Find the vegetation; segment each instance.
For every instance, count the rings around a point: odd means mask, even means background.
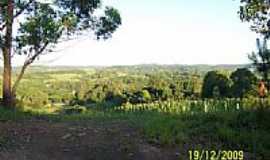
[[[239,12],[240,16],[240,19],[245,22],[250,22],[251,24],[251,30],[259,34],[261,38],[257,38],[257,42],[256,42],[258,50],[257,52],[253,52],[253,53],[249,55],[249,58],[253,64],[256,69],[261,73],[263,78],[262,80],[266,82],[266,86],[268,90],[270,90],[269,69],[270,69],[269,62],[269,50],[267,44],[270,34],[270,24],[269,9],[270,9],[268,0],[240,0],[241,4]],[[262,38],[262,42],[261,44],[261,40]]]
[[[265,0],[242,0],[239,13],[241,20],[251,22],[251,29],[261,35],[264,43],[257,39],[258,51],[249,55],[253,68],[249,66],[213,66],[202,65],[192,66],[185,66],[173,65],[169,66],[149,65],[105,67],[49,67],[37,66],[29,67],[35,60],[45,53],[53,52],[53,48],[61,40],[65,41],[87,33],[93,33],[97,40],[110,38],[121,24],[121,17],[118,11],[111,7],[102,7],[100,0],[70,0],[47,1],[23,0],[5,0],[0,3],[0,46],[3,57],[3,77],[0,82],[2,86],[3,107],[0,107],[0,159],[4,151],[15,147],[16,151],[32,145],[23,145],[29,143],[34,145],[32,136],[42,135],[43,141],[54,142],[60,148],[74,145],[72,149],[64,149],[63,152],[72,152],[85,147],[83,152],[88,151],[90,147],[89,142],[95,141],[100,134],[103,140],[94,147],[101,145],[104,150],[104,140],[115,140],[109,145],[114,153],[116,148],[127,153],[136,146],[128,145],[131,139],[138,140],[136,147],[140,148],[147,143],[147,147],[158,153],[154,147],[164,147],[168,149],[183,148],[184,154],[191,150],[213,150],[244,151],[246,159],[270,159],[270,127],[269,123],[270,103],[269,95],[258,97],[258,84],[266,84],[269,92],[270,86],[269,78],[270,62],[270,53],[266,43],[270,36],[269,2]],[[25,56],[26,60],[21,68],[12,68],[11,60],[14,54]],[[124,129],[128,134],[123,136],[113,129]],[[61,144],[54,140],[64,132],[66,134],[61,137]],[[37,125],[24,128],[25,122]],[[103,126],[107,121],[112,127]],[[128,153],[128,158],[132,157],[135,153]],[[11,106],[17,106],[12,110],[8,110]],[[128,137],[124,143],[122,137]],[[15,20],[22,20],[18,25]],[[139,136],[132,132],[139,131]],[[128,127],[120,128],[127,123]],[[59,126],[49,126],[55,123]],[[85,142],[78,145],[78,141]],[[103,14],[98,12],[104,10]],[[145,149],[141,152],[147,153]]]
[[[258,50],[255,54],[255,52],[251,52],[253,53],[249,55],[249,58],[253,64],[253,65],[257,70],[260,74],[261,73],[262,80],[266,82],[266,86],[269,91],[270,87],[269,76],[270,65],[269,67],[270,57],[270,52],[267,46],[267,41],[268,40],[264,39],[262,45],[259,39],[257,39],[257,46]]]
[[[235,97],[241,98],[246,97],[251,94],[252,95],[256,95],[255,90],[256,86],[254,86],[258,80],[257,79],[257,78],[252,72],[245,68],[241,68],[243,69],[238,69],[234,72],[231,74],[230,79],[232,80],[233,84],[231,88],[232,88],[232,96]]]
[[[241,3],[239,12],[240,18],[243,21],[252,23],[251,24],[251,30],[262,35],[266,38],[268,39],[269,35],[269,25],[270,20],[268,12],[269,12],[269,1],[267,0],[240,0]]]
[[[44,67],[40,67],[41,74],[36,67],[30,68],[29,73],[26,74],[21,86],[18,87],[18,91],[17,99],[18,105],[25,106],[31,106],[36,107],[66,105],[66,106],[75,105],[98,106],[117,106],[128,103],[135,104],[148,103],[160,101],[180,101],[184,99],[189,100],[200,100],[200,98],[213,98],[221,96],[221,98],[243,98],[248,95],[252,96],[256,96],[257,84],[256,76],[251,72],[245,69],[241,69],[234,71],[235,69],[217,72],[212,70],[205,75],[204,71],[198,71],[200,67],[190,67],[189,70],[194,70],[187,74],[185,70],[181,71],[182,66],[178,66],[179,71],[175,71],[177,67],[173,68],[168,67],[159,67],[159,71],[148,71],[149,66],[144,68],[140,66],[137,68],[123,68],[114,67],[102,69],[98,68],[68,70],[56,70],[51,72],[45,70],[50,70]],[[245,91],[245,96],[241,97],[238,94]],[[242,80],[246,81],[245,85],[240,85]],[[153,70],[157,66],[152,66]]]
[[[267,122],[270,102],[268,98],[263,100],[257,97],[257,93],[256,89],[258,81],[255,74],[247,69],[234,69],[215,71],[210,70],[205,72],[198,67],[189,67],[189,74],[180,66],[170,67],[154,66],[138,66],[136,67],[81,68],[76,68],[72,70],[58,68],[52,69],[44,67],[34,67],[30,69],[18,90],[18,103],[22,107],[15,113],[12,111],[1,110],[0,121],[13,120],[18,121],[22,120],[43,119],[55,122],[78,121],[112,121],[116,120],[125,121],[132,125],[141,129],[141,132],[150,144],[167,147],[183,147],[184,144],[189,144],[191,148],[194,141],[200,143],[202,148],[216,149],[222,146],[223,149],[233,149],[244,150],[247,155],[255,155],[263,159],[269,155],[269,137],[267,133],[270,131],[270,127]],[[151,71],[158,67],[159,71]],[[256,145],[256,150],[254,150],[254,142]],[[178,72],[175,71],[177,67]],[[247,83],[240,83],[243,81]]]
[[[3,101],[5,106],[13,107],[15,99],[17,87],[23,76],[25,71],[28,67],[30,65],[43,54],[54,51],[51,49],[61,40],[69,40],[77,34],[82,34],[93,32],[97,39],[101,38],[106,39],[110,38],[114,32],[121,24],[121,17],[118,11],[111,7],[102,8],[101,1],[99,0],[82,1],[75,0],[67,1],[63,0],[53,1],[21,0],[5,0],[0,2],[0,48],[3,55],[3,64],[4,68],[3,73]],[[12,67],[11,60],[14,55],[24,55],[26,58],[18,75],[12,86]],[[97,17],[96,10],[103,9],[104,13]],[[18,25],[15,20],[21,20]]]
[[[226,76],[215,71],[210,71],[212,72],[208,72],[205,77],[204,80],[202,92],[202,97],[205,98],[223,97],[225,97],[229,96],[229,86],[230,88],[229,80]]]

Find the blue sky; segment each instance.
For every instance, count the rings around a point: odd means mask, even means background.
[[[104,4],[111,5],[119,9],[123,19],[123,24],[110,40],[97,42],[91,39],[82,39],[65,43],[58,46],[59,52],[47,56],[40,60],[37,64],[54,65],[116,65],[122,65],[145,64],[153,63],[160,64],[235,64],[248,63],[247,54],[255,49],[255,40],[257,35],[249,30],[249,25],[241,22],[237,14],[239,6],[239,2],[235,0],[207,0],[203,1],[193,0],[105,0]]]

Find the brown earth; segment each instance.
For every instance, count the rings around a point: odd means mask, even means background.
[[[57,122],[52,123],[47,121],[26,121],[22,122],[0,122],[0,160],[172,160],[187,159],[180,156],[184,154],[176,149],[168,149],[149,144],[141,135],[139,130],[122,121],[106,122],[83,121],[77,122]]]

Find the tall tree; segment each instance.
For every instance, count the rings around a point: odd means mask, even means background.
[[[267,90],[269,91],[270,87],[269,73],[270,71],[270,51],[267,46],[267,41],[265,38],[261,44],[261,42],[258,38],[257,40],[257,52],[252,52],[249,56],[249,58],[258,71],[258,72],[262,74],[263,79],[266,83]]]
[[[245,22],[250,22],[251,24],[251,30],[262,35],[266,38],[268,39],[270,35],[270,11],[269,13],[270,5],[270,1],[268,0],[240,0],[241,3],[239,11],[240,19]]]
[[[269,91],[270,87],[270,84],[268,76],[270,68],[270,52],[268,48],[267,47],[267,41],[270,37],[270,1],[268,0],[240,0],[241,4],[239,12],[240,18],[242,21],[251,23],[251,30],[256,32],[257,33],[262,37],[263,42],[262,44],[258,38],[257,40],[257,44],[258,52],[256,53],[253,52],[249,57],[249,58],[257,69],[263,76],[263,80],[266,81],[266,86]]]
[[[65,34],[70,37],[76,35],[89,33],[96,36],[96,40],[110,38],[112,35],[121,24],[121,17],[118,11],[111,7],[102,7],[101,0],[1,0],[0,5],[0,47],[2,52],[4,65],[3,80],[3,102],[5,106],[12,106],[16,95],[16,89],[27,68],[31,64],[42,55],[46,53],[51,52],[51,48],[61,40]],[[14,54],[23,55],[26,57],[25,61],[17,78],[12,86],[12,67],[11,60]],[[100,10],[104,10],[103,14],[97,13],[95,12]],[[14,20],[19,21],[19,24],[13,22]]]
[[[224,75],[219,73],[216,71],[209,71],[205,76],[203,82],[202,91],[202,95],[200,95],[204,98],[217,98],[217,95],[219,99],[220,98],[228,97],[230,93],[229,92],[230,86],[230,82],[228,78]]]
[[[254,85],[256,84],[257,80],[256,76],[249,70],[246,68],[240,68],[238,69],[232,73],[230,77],[233,82],[233,84],[231,88],[232,90],[232,96],[234,97],[243,98],[247,93],[251,91],[255,88]]]

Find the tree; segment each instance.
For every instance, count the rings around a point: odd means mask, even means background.
[[[97,40],[110,38],[112,35],[121,24],[121,17],[118,11],[111,7],[102,8],[101,0],[48,0],[44,1],[38,0],[1,0],[0,5],[0,47],[2,52],[4,65],[3,80],[3,102],[5,106],[12,106],[16,95],[16,90],[19,83],[23,76],[26,69],[30,65],[42,55],[52,51],[53,46],[59,42],[65,34],[69,39],[78,34],[94,33]],[[11,77],[12,69],[11,58],[15,55],[24,55],[26,58],[19,74],[13,85]],[[101,15],[94,12],[100,9],[104,9],[104,14]],[[19,24],[13,22],[16,20],[19,21]]]
[[[263,39],[262,45],[259,39],[257,39],[257,44],[258,52],[256,53],[253,52],[250,56],[249,54],[249,58],[253,63],[253,64],[257,69],[263,75],[263,79],[266,83],[267,90],[269,90],[270,88],[270,84],[269,80],[268,75],[270,68],[270,52],[268,48],[267,47],[267,40],[269,39],[270,33],[270,1],[268,0],[240,0],[241,4],[239,12],[240,18],[242,21],[247,22],[251,22],[251,30],[261,35]]]
[[[256,84],[257,80],[256,76],[249,70],[245,68],[242,68],[238,69],[231,74],[230,78],[233,82],[233,84],[231,88],[232,90],[232,94],[233,96],[238,98],[242,98],[249,92],[254,88],[254,84]]]
[[[224,97],[228,97],[229,95],[230,83],[229,79],[225,76],[221,74],[216,71],[209,71],[204,78],[203,82],[202,91],[202,97],[205,98],[218,98],[215,96]]]
[[[241,3],[239,12],[240,18],[242,21],[247,22],[251,22],[251,30],[262,35],[266,38],[268,39],[270,34],[270,18],[269,14],[270,4],[269,0],[240,0]]]
[[[265,38],[262,45],[259,39],[257,39],[257,47],[258,51],[256,52],[257,53],[253,52],[249,55],[249,59],[251,60],[253,64],[256,68],[262,75],[263,79],[266,83],[267,90],[269,90],[270,88],[269,74],[270,68],[270,51],[267,47],[267,42]]]

